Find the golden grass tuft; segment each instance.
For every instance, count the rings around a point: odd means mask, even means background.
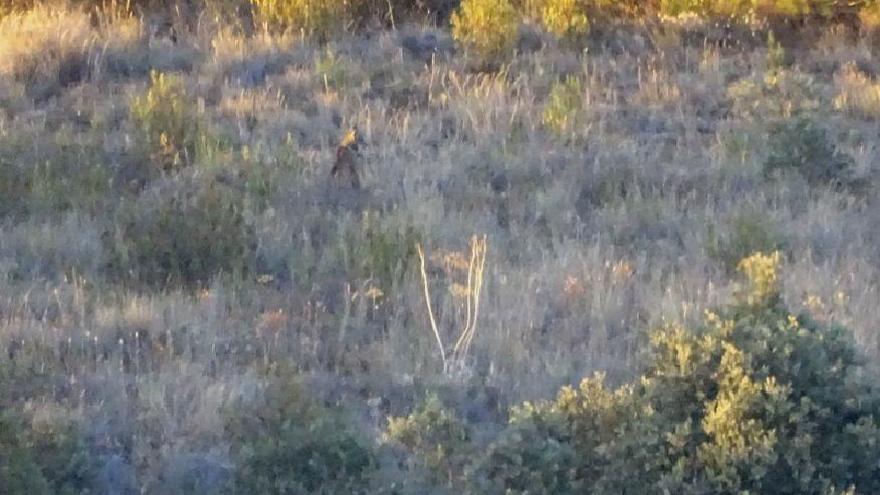
[[[853,63],[847,63],[834,79],[838,94],[834,99],[834,105],[836,109],[861,118],[872,119],[880,117],[880,84],[863,72]]]
[[[90,22],[89,16],[83,12],[62,7],[38,6],[31,10],[11,13],[0,19],[0,75],[12,78],[34,89],[50,91],[59,86],[67,86],[87,78],[92,68],[94,50],[98,37]]]

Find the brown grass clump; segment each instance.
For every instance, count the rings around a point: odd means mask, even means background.
[[[845,64],[841,71],[835,75],[835,83],[839,92],[834,99],[834,105],[837,109],[865,119],[875,119],[880,117],[880,84],[863,72],[853,63]]]
[[[88,78],[94,63],[94,52],[97,36],[90,23],[89,16],[81,11],[40,5],[31,10],[12,13],[0,18],[0,75],[9,77],[25,85],[32,96],[44,96],[57,92],[60,88],[78,83]]]

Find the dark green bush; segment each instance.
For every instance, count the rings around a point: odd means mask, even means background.
[[[50,493],[57,495],[77,495],[87,493],[94,487],[98,466],[94,453],[90,451],[79,431],[77,425],[68,421],[55,420],[51,423],[32,424],[28,434],[29,442],[38,459],[38,463],[50,487]]]
[[[6,495],[40,495],[49,493],[49,485],[42,473],[36,459],[35,453],[27,445],[23,438],[24,425],[10,414],[0,411],[0,485]]]
[[[120,207],[113,230],[105,239],[109,273],[113,278],[160,286],[171,284],[190,286],[207,284],[217,274],[243,274],[248,271],[253,250],[253,234],[245,219],[243,209],[243,195],[237,188],[212,178],[196,178],[185,183],[182,188],[169,190],[160,187],[146,192],[134,202]]]
[[[340,247],[339,259],[346,260],[348,270],[354,277],[363,279],[374,278],[384,290],[389,289],[400,280],[413,264],[416,254],[416,245],[422,238],[418,230],[407,222],[400,222],[374,211],[368,211],[361,218],[359,222],[346,232]]]
[[[153,165],[159,170],[170,171],[195,163],[198,143],[201,136],[200,124],[194,99],[188,95],[182,79],[177,76],[152,71],[150,87],[143,94],[132,101],[130,110],[131,118],[139,128],[143,146]]]
[[[0,141],[0,219],[7,216],[20,218],[31,215],[50,215],[74,209],[94,211],[104,204],[110,190],[110,174],[107,168],[99,164],[101,159],[100,150],[93,139],[62,129],[47,137],[46,131],[28,132],[5,136]]]
[[[467,425],[458,419],[454,412],[446,408],[437,396],[431,396],[409,416],[390,419],[385,435],[387,439],[405,448],[417,461],[420,466],[426,468],[431,474],[431,481],[444,485],[451,484],[463,470],[472,455],[471,434]]]
[[[555,400],[516,409],[509,426],[476,462],[469,479],[474,493],[715,493],[814,494],[837,493],[852,489],[861,494],[880,491],[880,396],[863,380],[864,373],[848,332],[841,327],[820,325],[806,316],[793,317],[779,301],[775,271],[780,257],[760,255],[745,260],[740,267],[752,278],[738,302],[716,313],[707,311],[705,323],[691,330],[672,325],[654,332],[647,366],[640,380],[612,391],[599,379],[586,379],[578,389],[564,388]]]
[[[756,211],[747,211],[736,214],[720,229],[710,226],[708,234],[706,250],[709,257],[718,262],[730,273],[734,272],[740,260],[754,252],[771,252],[785,248],[786,241],[785,237],[765,215]]]
[[[0,361],[0,445],[0,493],[12,495],[18,494],[37,495],[41,494],[68,495],[91,493],[98,469],[96,458],[87,446],[77,423],[67,418],[61,418],[51,415],[34,420],[21,413],[20,407],[23,401],[35,401],[52,388],[47,382],[61,371],[33,355],[45,350],[38,346],[29,346],[18,350],[14,360]]]
[[[89,493],[94,486],[94,479],[97,472],[97,464],[74,424],[65,422],[31,425],[9,411],[0,411],[0,487],[5,495],[39,495],[43,494],[70,495]]]
[[[12,161],[0,158],[0,218],[15,214],[20,214],[24,208],[21,198],[26,196],[28,187],[27,181],[19,169]]]
[[[231,412],[226,431],[233,443],[238,463],[235,476],[233,493],[288,494],[350,494],[363,493],[376,466],[376,460],[372,451],[350,424],[339,413],[315,403],[296,382],[288,379],[279,379],[266,390],[265,400],[255,404],[240,404]]]
[[[828,185],[836,187],[846,187],[852,184],[854,160],[851,156],[839,150],[823,128],[809,118],[802,117],[773,124],[770,130],[770,153],[764,163],[764,172],[768,177],[778,173],[792,172],[800,174],[809,184],[815,186]]]
[[[503,493],[516,494],[539,493],[557,493],[562,494],[588,492],[590,481],[596,479],[596,473],[584,468],[591,464],[590,459],[580,460],[582,447],[587,454],[604,438],[606,442],[612,434],[608,424],[602,424],[602,429],[593,430],[593,437],[576,438],[575,430],[583,427],[589,421],[597,422],[600,405],[597,400],[591,419],[583,418],[585,424],[575,427],[563,409],[565,401],[570,406],[574,405],[570,400],[574,391],[566,388],[559,395],[559,407],[545,403],[536,404],[526,403],[512,411],[510,424],[477,460],[469,473],[470,493]],[[607,396],[599,380],[586,380],[580,385],[585,398],[597,391]],[[612,420],[618,416],[611,415]]]

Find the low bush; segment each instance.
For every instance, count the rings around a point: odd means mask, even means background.
[[[657,10],[660,0],[590,0],[588,3],[593,17],[611,18],[639,18]]]
[[[18,133],[10,133],[0,139],[0,219],[8,216],[21,219],[28,216],[51,215],[74,209],[92,212],[100,210],[111,191],[109,168],[101,163],[102,153],[95,139],[64,130],[48,135],[41,129]]]
[[[590,30],[590,23],[587,13],[588,3],[584,0],[545,0],[540,10],[540,20],[545,29],[559,38],[571,42],[576,42],[582,39]]]
[[[232,493],[288,494],[317,494],[362,493],[376,467],[376,459],[368,445],[339,413],[319,405],[309,397],[304,389],[290,378],[277,378],[265,392],[265,399],[258,404],[238,404],[229,414],[227,433],[232,442],[237,464]]]
[[[104,241],[108,262],[107,269],[112,279],[143,283],[154,286],[178,285],[191,286],[203,285],[219,274],[243,274],[248,272],[253,245],[253,233],[245,220],[243,192],[219,180],[207,178],[188,179],[181,188],[161,187],[149,190],[134,202],[123,205],[118,211],[111,231],[105,237]]]
[[[725,16],[730,17],[741,17],[746,15],[751,10],[753,2],[749,1],[713,0],[661,0],[659,7],[661,15],[675,16],[687,13],[691,13],[701,15]]]
[[[736,214],[719,229],[710,226],[706,247],[708,256],[717,261],[725,268],[728,273],[733,273],[736,269],[740,260],[754,252],[772,252],[785,248],[786,238],[764,214],[756,211],[747,211]]]
[[[15,214],[19,214],[26,210],[26,206],[20,199],[26,197],[29,191],[28,183],[24,174],[15,163],[11,160],[0,158],[0,218]]]
[[[502,494],[555,493],[563,494],[584,493],[605,493],[594,489],[605,467],[596,462],[594,451],[614,440],[616,429],[629,413],[624,402],[631,393],[624,389],[616,393],[607,391],[604,386],[603,377],[582,380],[578,390],[564,388],[554,403],[526,403],[513,409],[509,424],[476,461],[468,473],[470,493]],[[638,471],[631,474],[637,478]],[[636,484],[634,491],[639,492]]]
[[[758,254],[741,261],[740,270],[747,276],[735,303],[716,312],[707,312],[704,323],[691,330],[671,324],[652,333],[648,363],[640,380],[612,391],[600,377],[583,380],[579,388],[564,388],[555,400],[517,407],[509,425],[478,459],[468,478],[474,493],[716,493],[821,494],[846,492],[873,493],[880,489],[880,423],[880,394],[864,380],[862,365],[848,331],[838,326],[823,326],[806,316],[792,316],[781,302],[778,283],[779,256]]]
[[[512,51],[516,42],[520,20],[520,14],[509,0],[463,0],[459,8],[452,16],[452,35],[454,39],[479,60],[490,63],[504,57]]]
[[[415,227],[405,221],[385,216],[373,211],[368,211],[361,217],[360,221],[345,233],[341,243],[336,247],[340,250],[337,258],[345,261],[347,270],[352,276],[363,280],[371,278],[384,290],[388,290],[398,283],[414,264],[416,253],[416,245],[421,239],[421,235]]]
[[[314,36],[321,40],[325,40],[344,31],[351,18],[350,2],[346,0],[253,0],[257,16],[257,22],[275,30],[300,32],[308,36]]]
[[[315,59],[315,70],[316,78],[320,79],[321,84],[331,88],[341,88],[355,86],[359,81],[356,65],[351,61],[344,59],[329,49]]]
[[[796,70],[771,71],[759,78],[748,78],[738,81],[730,86],[727,92],[732,104],[733,114],[747,119],[762,120],[766,121],[787,118],[816,111],[819,107],[818,91],[811,76]]]
[[[22,415],[14,412],[12,407],[0,406],[0,486],[5,495],[70,495],[88,493],[95,488],[95,479],[98,465],[93,454],[89,451],[76,425],[68,421],[61,420],[26,422]]]
[[[9,413],[0,411],[0,484],[4,489],[4,493],[11,495],[40,495],[49,493],[49,485],[42,473],[37,461],[35,454],[26,443],[23,438],[24,425]]]
[[[458,419],[454,412],[446,408],[437,396],[431,396],[407,417],[390,418],[385,435],[386,439],[405,448],[420,466],[427,469],[433,482],[443,485],[451,484],[463,470],[469,461],[472,453],[471,434],[467,425]]]
[[[772,33],[768,33],[765,60],[765,70],[740,80],[730,85],[727,92],[734,114],[759,121],[773,121],[811,114],[819,109],[821,96],[814,78],[810,75],[790,66],[790,57]]]
[[[856,12],[853,7],[857,7],[859,2],[840,2],[836,0],[660,0],[659,5],[660,13],[672,16],[688,13],[710,16],[716,16],[746,20],[750,17],[754,17],[766,19],[797,19],[809,16],[823,18],[834,18],[839,16]]]
[[[53,418],[47,421],[32,421],[27,434],[28,442],[36,455],[43,475],[47,481],[50,488],[49,493],[57,495],[77,495],[91,492],[95,488],[98,469],[97,457],[89,449],[82,436],[77,424],[65,419]]]
[[[826,130],[811,119],[803,117],[778,122],[770,127],[770,152],[763,165],[765,175],[769,177],[779,173],[793,172],[801,175],[810,185],[821,186],[847,187],[853,182],[854,158],[839,150],[829,136]]]
[[[176,170],[195,162],[197,146],[199,138],[199,125],[195,103],[187,93],[182,80],[175,76],[154,71],[150,78],[150,85],[146,92],[132,101],[130,113],[133,120],[139,128],[145,149],[156,168],[165,171]]]
[[[543,112],[543,123],[547,128],[560,137],[568,137],[576,130],[581,112],[583,108],[583,93],[581,81],[575,77],[569,77],[562,81],[557,82],[553,85]]]

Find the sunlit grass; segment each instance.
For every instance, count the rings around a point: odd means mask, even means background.
[[[602,370],[615,385],[639,375],[649,331],[672,322],[687,326],[733,294],[749,292],[754,302],[777,290],[787,305],[849,328],[871,368],[880,352],[877,296],[880,218],[875,210],[879,66],[866,48],[870,35],[788,45],[731,30],[727,44],[709,41],[703,17],[661,19],[655,24],[600,16],[557,26],[565,44],[533,25],[540,47],[523,49],[515,2],[473,2],[458,12],[455,27],[407,24],[395,9],[395,30],[305,27],[217,26],[212,19],[181,29],[178,41],[150,39],[147,20],[125,14],[93,18],[75,8],[41,7],[0,19],[0,369],[0,406],[41,424],[74,425],[83,432],[84,451],[120,475],[117,492],[176,493],[200,483],[193,493],[216,493],[240,466],[260,464],[236,436],[260,432],[248,448],[272,450],[274,440],[255,414],[265,403],[282,412],[335,410],[350,413],[338,442],[380,443],[388,416],[419,419],[437,408],[413,409],[430,390],[485,436],[503,427],[511,403],[552,397],[560,387]],[[356,159],[362,190],[341,189],[328,178],[342,134],[356,125],[364,141]],[[429,460],[413,464],[446,484],[462,459],[436,456],[403,434],[421,425],[396,421],[403,445]],[[284,428],[286,445],[301,445],[302,428]],[[308,427],[325,433],[337,428],[312,416]],[[489,31],[479,28],[490,13],[506,20]],[[304,396],[272,396],[300,383]],[[754,281],[747,289],[737,277],[738,266]],[[381,16],[403,3],[381,1]],[[318,450],[340,446],[331,434]],[[841,176],[860,187],[835,187]]]

